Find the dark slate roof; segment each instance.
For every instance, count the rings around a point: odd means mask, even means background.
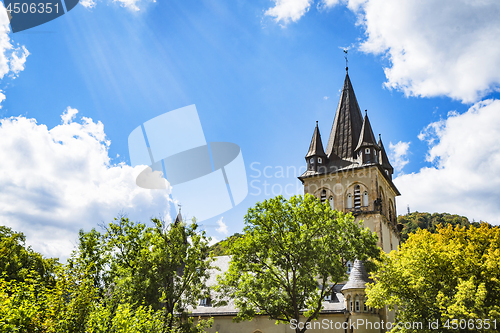
[[[370,122],[366,113],[365,114],[365,115],[361,131],[361,134],[359,138],[357,146],[355,150],[356,151],[360,149],[361,147],[372,146],[378,147],[376,140],[374,136]]]
[[[392,174],[393,172],[393,168],[389,161],[389,160],[382,142],[380,134],[379,135],[379,140],[378,145],[380,149],[380,154],[379,161],[382,166],[384,169],[388,169]]]
[[[331,159],[331,155],[335,154],[342,159],[353,160],[354,156],[354,150],[358,142],[363,122],[363,118],[357,101],[354,92],[350,79],[347,73],[346,74],[344,84],[329,139],[326,152],[327,156]]]
[[[313,135],[307,155],[305,156],[306,160],[308,157],[315,156],[319,156],[326,157],[323,147],[320,132],[318,126],[318,122],[316,122],[316,126]]]
[[[181,223],[183,222],[180,209],[179,210],[179,211],[174,222],[174,225],[178,225],[176,224]]]
[[[367,283],[373,282],[368,276],[362,261],[356,259],[350,273],[348,281],[343,287],[342,290],[355,289],[364,289]]]

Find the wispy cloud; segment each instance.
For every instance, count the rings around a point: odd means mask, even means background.
[[[409,163],[409,159],[407,158],[409,147],[411,142],[405,142],[399,141],[398,143],[394,144],[390,143],[389,147],[391,152],[390,160],[391,160],[396,171],[397,172],[401,172],[405,165]]]
[[[4,7],[3,3],[0,3],[0,80],[3,80],[6,75],[12,79],[18,78],[20,72],[24,70],[27,58],[31,54],[24,45],[18,45],[14,46],[14,44],[10,37],[10,24],[5,7]],[[0,89],[0,103],[4,101],[6,97],[3,91]]]
[[[222,217],[217,221],[218,229],[217,227],[216,231],[225,235],[229,234],[228,233],[228,229],[227,226],[223,221],[223,217]]]
[[[310,7],[314,0],[272,0],[275,2],[275,6],[265,11],[265,15],[270,16],[274,18],[276,22],[281,22],[285,24],[289,23],[290,21],[295,22],[299,20],[303,15],[309,11]]]
[[[156,2],[156,0],[112,0],[112,2],[114,2],[118,4],[122,7],[126,8],[133,12],[137,12],[141,10],[141,7],[144,7],[145,4],[149,2]],[[80,0],[80,4],[89,9],[94,8],[95,8],[97,4],[96,0]]]

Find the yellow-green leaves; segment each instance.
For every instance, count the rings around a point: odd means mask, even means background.
[[[379,307],[386,305],[398,308],[398,320],[402,322],[415,321],[424,323],[437,320],[443,323],[450,319],[499,319],[500,295],[500,273],[499,269],[500,229],[483,223],[477,227],[439,227],[434,235],[425,230],[419,230],[402,245],[399,251],[393,251],[378,264],[379,270],[374,275],[376,283],[368,288],[368,305]],[[443,332],[447,332],[446,328],[440,326]]]

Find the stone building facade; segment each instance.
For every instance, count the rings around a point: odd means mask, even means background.
[[[346,67],[346,76],[330,134],[325,151],[317,122],[306,157],[307,169],[299,178],[304,186],[304,193],[311,193],[323,202],[328,202],[333,209],[353,214],[356,221],[363,221],[364,225],[377,234],[379,239],[378,246],[387,253],[399,247],[401,226],[397,226],[397,218],[395,200],[400,194],[392,181],[393,170],[380,137],[376,141],[367,113],[362,116]],[[325,300],[320,318],[315,323],[310,332],[380,332],[391,331],[381,323],[394,322],[394,314],[384,309],[371,309],[365,303],[365,285],[370,281],[362,262],[357,260],[352,264],[348,281],[344,284],[340,284],[333,294]],[[238,311],[231,302],[227,307],[211,307],[208,300],[204,300],[198,308],[193,311],[193,315],[205,317],[214,316],[214,325],[210,332],[227,333],[239,332],[258,333],[275,333],[296,332],[290,325],[281,324],[277,325],[266,317],[258,317],[249,322],[233,323],[232,319]],[[217,258],[216,264],[220,270],[214,270],[209,285],[216,283],[215,275],[228,270],[230,258],[225,256]],[[364,323],[360,325],[351,325],[351,323]]]

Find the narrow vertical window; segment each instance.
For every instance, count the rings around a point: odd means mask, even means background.
[[[350,209],[351,209],[353,205],[352,200],[352,195],[349,193],[347,196],[347,208]]]
[[[366,190],[363,194],[363,206],[366,206],[364,207],[368,206],[368,193]]]
[[[332,196],[329,198],[330,207],[333,211],[334,209],[334,200]]]
[[[322,162],[322,158],[318,157],[318,164],[321,164]]]
[[[348,261],[346,265],[347,267],[347,274],[350,274],[352,269],[352,265],[350,261]]]
[[[360,303],[357,295],[355,302],[355,310],[356,312],[360,312]]]
[[[360,190],[360,186],[358,185],[356,185],[354,189],[354,206],[356,210],[360,209],[361,205],[361,199]]]

